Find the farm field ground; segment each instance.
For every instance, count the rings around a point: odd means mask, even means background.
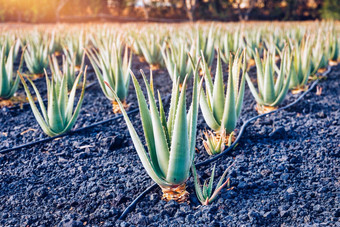
[[[0,155],[0,226],[147,226],[178,226],[182,225],[203,226],[290,226],[313,225],[336,226],[340,225],[340,203],[339,199],[340,179],[340,66],[336,65],[317,85],[321,93],[314,89],[292,107],[256,120],[247,127],[236,147],[227,155],[208,165],[197,168],[198,174],[204,179],[209,179],[213,164],[216,164],[216,179],[220,177],[228,166],[235,162],[229,174],[232,190],[223,190],[215,202],[207,206],[202,206],[196,197],[192,176],[187,183],[187,189],[190,194],[189,203],[166,202],[161,200],[162,194],[159,188],[154,189],[144,197],[124,220],[117,219],[129,204],[153,182],[144,169],[135,149],[123,118],[118,119],[75,134]],[[6,149],[46,137],[36,121],[29,105],[22,107],[0,108],[0,150]],[[113,117],[111,102],[103,94],[90,61],[86,59],[88,84],[95,84],[86,90],[82,107],[74,129],[80,128]],[[172,84],[166,68],[153,70],[154,88],[162,93],[164,109],[169,110]],[[258,114],[255,109],[256,102],[246,84],[243,107],[235,131],[237,136],[243,123]],[[200,111],[198,115],[198,123],[195,162],[204,161],[210,157],[205,151],[202,140],[204,130],[209,129]],[[134,53],[132,58],[131,69],[136,76],[140,84],[144,86],[140,68],[149,76],[150,69],[149,64],[141,61]],[[139,136],[144,139],[140,116],[137,111],[129,116]],[[131,82],[127,99],[131,110],[139,107],[134,87]],[[46,81],[38,78],[35,82],[43,97],[46,97]],[[294,101],[301,95],[288,92],[287,96],[280,106],[284,106]],[[256,70],[253,66],[248,73],[251,79],[256,80]],[[223,62],[224,82],[228,79],[227,67]],[[215,55],[212,65],[212,74],[214,74],[217,60]],[[20,86],[17,93],[25,94],[24,88]],[[9,29],[18,29],[18,25],[7,25]],[[192,91],[188,87],[188,97]],[[27,25],[24,29],[32,28]]]

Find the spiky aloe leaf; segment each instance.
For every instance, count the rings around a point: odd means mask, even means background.
[[[46,78],[48,102],[48,106],[47,111],[39,92],[33,81],[28,78],[27,79],[30,83],[35,91],[42,114],[39,111],[32,96],[24,79],[22,75],[18,72],[28,98],[31,108],[36,119],[38,123],[44,132],[48,135],[52,137],[57,135],[62,134],[72,129],[73,125],[74,125],[80,111],[80,110],[84,96],[86,80],[86,74],[85,72],[81,94],[76,107],[74,111],[73,110],[74,100],[78,82],[82,72],[78,76],[69,96],[67,94],[67,84],[65,78],[61,84],[54,83],[53,79],[49,80],[46,73]]]
[[[157,108],[155,98],[150,86],[143,71],[141,69],[141,74],[142,74],[145,85],[146,86],[149,100],[151,116],[153,129],[154,134],[159,135],[158,139],[155,140],[155,144],[157,155],[158,162],[163,175],[167,176],[168,169],[169,163],[169,153],[170,153],[165,133],[163,129],[162,125]]]
[[[22,75],[18,72],[19,75],[25,90],[29,102],[34,115],[37,121],[42,129],[46,134],[50,136],[54,136],[55,134],[50,128],[48,125],[48,119],[44,119],[41,115],[35,103],[33,98],[25,81]],[[38,99],[40,106],[44,114],[44,116],[47,116],[46,108],[45,107],[42,100],[41,96],[39,92],[37,92],[36,95]],[[27,77],[28,80],[32,85],[36,93],[37,90],[33,82],[28,78]]]
[[[198,176],[197,173],[195,166],[196,165],[192,165],[192,172],[194,180],[194,183],[196,195],[199,200],[202,204],[206,201],[205,200],[203,196],[203,193],[201,188],[201,184]]]
[[[212,103],[213,108],[213,112],[215,119],[218,123],[221,123],[222,118],[224,109],[223,109],[225,101],[224,85],[223,80],[223,75],[221,61],[220,57],[220,53],[218,52],[216,71],[214,84],[213,91],[213,105]]]
[[[233,85],[234,87],[233,77],[231,74],[231,68],[229,68],[229,75],[228,79],[227,92],[225,100],[223,115],[223,116],[221,123],[221,127],[222,125],[226,131],[227,134],[231,133],[231,132],[235,129],[237,120],[235,104],[235,91]]]
[[[173,132],[171,143],[171,148],[169,160],[169,166],[166,179],[169,182],[176,185],[177,184],[179,185],[185,182],[188,177],[188,173],[187,169],[189,169],[191,165],[191,160],[189,148],[188,137],[188,129],[186,115],[186,91],[187,90],[183,89],[179,97],[175,119]],[[183,82],[183,87],[187,87],[186,86],[187,77]]]
[[[264,103],[263,99],[260,96],[257,92],[257,91],[248,74],[247,72],[245,76],[247,81],[248,86],[250,89],[250,90],[256,101],[258,103],[263,105]]]
[[[151,115],[148,108],[146,101],[140,86],[135,76],[131,70],[132,80],[135,87],[141,118],[145,137],[147,144],[148,149],[151,163],[156,173],[163,178],[165,177],[165,176],[160,169],[158,162],[156,149],[155,142],[155,136],[153,132],[153,129]]]
[[[201,91],[200,102],[200,107],[204,118],[208,126],[212,129],[216,131],[219,130],[220,126],[220,124],[216,121],[211,108],[208,104],[207,99],[208,99],[205,94],[203,90]]]
[[[142,143],[125,110],[123,105],[119,99],[117,95],[107,82],[104,83],[111,89],[111,90],[115,99],[118,103],[121,109],[122,113],[123,116],[127,126],[134,145],[136,149],[138,155],[145,169],[150,177],[159,185],[165,187],[170,187],[171,185],[156,172],[152,163],[146,152]]]
[[[266,103],[271,103],[275,101],[274,79],[273,64],[272,57],[271,59],[270,55],[268,51],[265,67],[264,77],[263,92],[263,98]]]

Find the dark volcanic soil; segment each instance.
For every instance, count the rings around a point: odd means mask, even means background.
[[[218,199],[211,206],[200,206],[195,195],[191,178],[188,183],[188,190],[191,194],[189,205],[161,201],[161,191],[157,189],[148,194],[127,217],[124,221],[117,221],[120,214],[138,194],[152,184],[137,156],[123,119],[111,122],[83,132],[29,148],[15,151],[0,156],[0,226],[57,226],[70,225],[74,226],[93,225],[100,226],[159,225],[193,225],[226,226],[252,225],[291,226],[318,224],[328,226],[340,225],[339,186],[339,156],[340,92],[339,87],[340,69],[338,65],[320,85],[323,89],[321,96],[315,95],[315,90],[293,107],[289,109],[256,121],[247,128],[238,146],[233,150],[232,155],[217,161],[217,177],[221,176],[223,172],[235,159],[236,163],[229,175],[234,189],[230,191],[223,190]],[[0,112],[0,150],[45,137],[37,124],[29,107],[22,110],[3,108]],[[75,127],[79,128],[112,117],[110,102],[104,97],[97,84],[87,91],[81,113]],[[246,87],[245,101],[238,127],[248,119],[257,115],[254,109],[255,101]],[[170,80],[165,70],[154,72],[155,88],[160,90],[164,98],[171,88]],[[199,116],[199,132],[197,138],[197,147],[201,152],[196,156],[196,161],[204,160],[209,157],[204,152],[201,140],[202,132],[206,127],[203,118]],[[198,174],[204,179],[210,176],[212,165],[199,168]],[[138,114],[134,114],[129,117],[142,137],[142,132]],[[138,70],[142,68],[147,71],[147,65],[134,60],[134,72],[139,75]],[[132,104],[132,108],[136,107],[136,98],[131,84],[129,99]],[[283,105],[295,100],[297,96],[289,95]],[[31,127],[36,130],[20,134]],[[166,99],[165,106],[169,104]]]

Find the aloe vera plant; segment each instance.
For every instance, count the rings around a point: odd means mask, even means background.
[[[304,90],[308,81],[309,78],[312,72],[311,73],[312,67],[311,69],[312,60],[311,55],[312,47],[311,43],[310,36],[307,36],[306,38],[302,40],[300,44],[295,40],[294,41],[290,40],[290,45],[291,53],[293,61],[293,65],[292,69],[291,78],[289,86],[293,93],[298,93]]]
[[[48,67],[48,62],[49,44],[47,43],[43,43],[29,42],[27,46],[26,50],[24,54],[24,58],[27,68],[28,68],[30,73],[39,77],[44,74],[44,69]]]
[[[52,55],[49,59],[49,63],[53,76],[54,74],[53,79],[57,82],[61,83],[65,76],[67,82],[67,86],[69,91],[71,90],[77,77],[76,78],[77,73],[77,71],[79,76],[79,71],[76,70],[76,66],[75,59],[71,62],[67,61],[65,56],[63,54],[62,59],[62,66],[60,69],[58,62],[58,61],[55,55]],[[83,69],[85,57],[84,53],[80,69]]]
[[[226,169],[217,184],[215,188],[215,190],[213,190],[213,186],[215,174],[215,169],[216,165],[214,165],[209,182],[208,184],[206,180],[203,185],[203,187],[201,184],[194,164],[192,167],[192,170],[194,181],[196,195],[198,199],[201,203],[203,205],[208,205],[212,203],[217,197],[218,195],[225,186],[229,186],[228,187],[230,191],[233,188],[229,188],[230,186],[230,178],[228,178],[225,182],[224,180],[228,172],[231,168],[233,164]]]
[[[227,64],[229,63],[229,61],[230,53],[234,53],[240,48],[241,42],[241,38],[240,31],[238,30],[233,33],[235,34],[229,33],[227,32],[223,34],[220,41],[220,45],[219,45],[221,53],[220,56],[223,62]]]
[[[15,45],[12,45],[12,46],[9,51],[8,55],[6,55],[6,48],[4,45],[1,49],[0,58],[0,100],[3,99],[10,99],[14,94],[17,91],[20,79],[19,78],[13,70],[14,62],[14,57],[13,57],[15,50]],[[22,59],[21,59],[19,67],[19,72],[21,69],[22,63]]]
[[[197,28],[195,37],[194,35],[193,37],[194,32],[192,32],[192,39],[193,39],[191,48],[190,52],[194,59],[194,62],[197,62],[201,55],[202,52],[206,62],[206,63],[209,67],[211,66],[215,56],[215,40],[213,27],[211,27],[208,31],[204,30],[201,30]]]
[[[260,59],[259,53],[255,50],[254,58],[255,58],[257,73],[257,79],[258,93],[255,87],[247,73],[246,79],[251,92],[255,99],[257,103],[257,110],[260,114],[269,112],[277,108],[281,103],[284,99],[289,89],[289,86],[292,73],[292,58],[289,56],[287,48],[286,48],[281,55],[281,61],[279,69],[275,63],[275,54],[268,52],[264,51],[264,58]]]
[[[322,32],[320,31],[318,36],[317,37],[314,42],[315,44],[315,46],[313,48],[312,55],[312,59],[311,70],[312,74],[314,74],[320,69],[324,71],[327,68],[328,64],[328,57],[326,53],[327,48],[325,47],[325,43],[323,38],[320,33]]]
[[[262,53],[263,48],[262,47],[262,31],[261,29],[258,29],[254,30],[247,30],[243,32],[243,37],[241,47],[246,48],[247,58],[248,59],[252,59],[253,55],[253,52],[257,49],[259,53]]]
[[[6,35],[1,37],[0,38],[0,48],[1,50],[4,49],[4,53],[6,57],[7,56],[9,55],[12,48],[13,46],[13,51],[12,55],[14,62],[17,58],[17,57],[19,50],[21,46],[21,41],[20,39],[16,39],[15,36],[10,35]]]
[[[179,90],[179,80],[173,81],[170,108],[167,121],[166,119],[161,97],[158,91],[159,110],[157,109],[155,95],[154,97],[153,86],[149,84],[142,70],[141,71],[147,91],[150,106],[149,108],[140,86],[132,71],[131,73],[136,92],[144,134],[148,150],[148,154],[145,150],[144,146],[132,124],[117,94],[112,90],[114,96],[119,104],[135,148],[144,167],[150,177],[162,188],[163,194],[163,199],[167,201],[174,200],[181,202],[186,201],[188,196],[186,189],[186,182],[188,178],[193,161],[195,149],[197,125],[199,90],[198,80],[197,75],[198,67],[195,69],[193,91],[191,106],[187,114],[186,111],[186,89]],[[187,82],[187,77],[183,82],[184,88]]]
[[[69,94],[68,93],[67,80],[64,76],[61,82],[53,80],[53,78],[50,80],[45,70],[45,74],[47,87],[47,97],[48,101],[47,110],[37,87],[35,85],[32,80],[27,77],[27,79],[32,86],[37,97],[38,102],[40,107],[41,113],[39,111],[31,94],[23,76],[19,73],[20,77],[26,93],[29,102],[34,115],[38,123],[44,132],[46,134],[51,137],[65,133],[72,129],[76,121],[80,111],[82,104],[84,96],[86,80],[86,67],[85,70],[81,94],[78,102],[76,107],[74,109],[74,104],[76,93],[78,83],[82,75],[82,72],[77,77]],[[54,76],[52,73],[52,77]]]
[[[112,102],[113,108],[113,113],[119,113],[120,109],[114,95],[115,93],[124,104],[125,108],[128,108],[129,106],[126,102],[127,95],[130,82],[130,77],[129,68],[130,70],[132,55],[128,53],[128,49],[125,48],[123,59],[121,56],[121,45],[113,44],[110,51],[106,50],[104,46],[97,51],[94,49],[86,51],[88,55],[97,77],[102,90],[105,96]],[[115,92],[113,93],[109,87],[105,86],[105,80]]]
[[[327,45],[329,48],[329,60],[332,61],[331,65],[335,65],[337,64],[340,57],[340,39],[337,35],[337,33],[333,30],[334,31],[330,32],[327,38]]]
[[[157,35],[153,33],[150,34],[141,36],[141,39],[137,40],[140,49],[146,61],[150,66],[151,69],[154,70],[158,69],[162,67],[163,67],[163,59],[161,51],[162,47],[160,46],[163,42],[163,38],[159,35]]]
[[[137,41],[139,36],[139,34],[138,34],[133,31],[127,39],[128,39],[127,42],[129,46],[129,47],[134,53],[134,54],[138,56],[140,60],[145,61],[144,56],[143,58],[143,53],[140,46],[139,42]]]
[[[220,153],[223,149],[225,143],[230,135],[234,130],[236,126],[237,120],[241,112],[243,102],[245,83],[246,66],[245,55],[245,50],[240,54],[240,49],[235,56],[230,55],[229,60],[229,72],[226,92],[223,80],[223,76],[222,65],[220,57],[220,52],[218,52],[215,80],[213,84],[209,70],[208,70],[203,56],[203,68],[205,83],[205,92],[203,89],[200,99],[200,105],[204,119],[207,124],[214,132],[212,133],[206,134],[206,146],[208,154],[213,154]],[[240,80],[240,74],[242,68],[242,75]],[[210,146],[211,143],[215,146]]]
[[[185,43],[181,42],[179,42],[179,43],[175,45],[173,44],[169,44],[169,48],[163,48],[162,51],[162,55],[167,69],[171,79],[176,81],[178,77],[181,84],[182,84],[187,74],[189,74],[190,75],[192,67],[187,53],[188,51]]]
[[[84,50],[86,47],[86,38],[83,31],[82,31],[78,37],[74,36],[72,36],[68,39],[67,39],[65,44],[63,47],[63,52],[66,56],[66,57],[71,65],[74,60],[77,67],[78,67],[81,65],[83,56],[84,54]]]

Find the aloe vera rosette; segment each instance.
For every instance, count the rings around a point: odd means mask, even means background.
[[[182,43],[180,43],[176,45],[172,44],[169,44],[169,48],[165,47],[162,50],[162,55],[167,69],[171,79],[172,80],[179,78],[181,84],[182,82],[183,84],[184,79],[188,73],[190,75],[192,69],[187,52],[186,44]]]
[[[62,65],[63,66],[59,67],[58,61],[55,55],[52,55],[49,59],[50,68],[53,75],[53,79],[57,82],[57,80],[60,84],[65,76],[66,78],[68,88],[69,92],[71,90],[75,81],[78,72],[79,75],[79,71],[76,68],[75,60],[71,62],[67,61],[65,56],[63,54],[62,59]],[[84,54],[83,57],[82,63],[80,68],[82,69],[84,64],[85,56]]]
[[[41,44],[41,43],[30,42],[27,46],[26,50],[24,54],[24,58],[26,65],[29,70],[30,73],[37,77],[41,77],[44,73],[44,69],[48,67],[48,61],[49,45],[50,44],[46,43]]]
[[[124,108],[128,108],[129,106],[126,102],[127,95],[130,82],[130,75],[129,70],[131,66],[131,62],[132,56],[128,53],[128,49],[125,48],[123,59],[121,56],[121,45],[113,44],[111,49],[109,51],[103,48],[99,49],[99,52],[94,49],[92,50],[86,50],[97,77],[102,90],[104,94],[112,103],[114,113],[119,113],[120,109],[114,94],[118,96],[119,100],[123,102]],[[105,85],[104,81],[107,82],[114,91],[113,93],[110,88]]]
[[[196,67],[194,78],[193,92],[191,105],[187,114],[186,109],[186,90],[179,91],[179,80],[173,81],[170,108],[167,121],[166,119],[161,97],[158,91],[159,110],[156,105],[156,101],[152,87],[147,81],[142,70],[142,73],[147,91],[149,102],[149,108],[140,86],[133,74],[132,77],[136,92],[138,101],[141,119],[148,151],[147,153],[120,100],[116,93],[112,91],[120,106],[135,148],[144,167],[150,177],[162,188],[163,194],[163,199],[167,201],[174,200],[181,202],[186,201],[188,197],[188,193],[186,190],[186,182],[188,178],[193,161],[195,149],[197,125],[199,90],[197,74],[197,69]],[[184,79],[183,85],[187,84],[187,79]]]
[[[293,94],[299,93],[304,90],[306,89],[306,85],[311,74],[312,66],[312,58],[311,54],[312,50],[312,43],[309,36],[308,35],[305,39],[301,40],[300,45],[295,39],[294,41],[290,40],[290,49],[289,54],[291,54],[293,60],[292,64],[293,64],[290,83],[289,85],[289,89],[291,89]]]
[[[258,52],[256,51],[254,58],[255,58],[257,73],[257,79],[258,93],[255,87],[247,73],[246,79],[251,92],[255,99],[257,103],[257,107],[256,108],[259,114],[265,113],[269,112],[278,108],[278,107],[284,99],[288,91],[292,72],[292,58],[290,57],[286,48],[281,55],[281,61],[279,69],[275,63],[275,54],[268,51],[264,53],[265,57],[261,60]]]
[[[47,88],[47,97],[48,101],[47,110],[37,87],[35,85],[31,79],[27,78],[32,86],[37,97],[38,102],[40,107],[41,113],[40,113],[30,92],[28,86],[25,81],[23,76],[19,73],[20,77],[26,93],[29,102],[34,115],[38,123],[42,129],[47,135],[51,137],[65,133],[72,129],[76,121],[80,111],[82,104],[84,96],[86,80],[86,67],[84,76],[81,94],[77,104],[75,108],[74,107],[75,96],[76,96],[77,85],[82,75],[82,72],[80,72],[74,83],[72,88],[69,94],[68,93],[67,80],[65,76],[60,83],[55,81],[53,78],[50,80],[45,72]]]
[[[217,61],[215,80],[213,84],[209,69],[207,70],[208,65],[204,63],[204,57],[203,60],[203,68],[205,83],[205,92],[203,89],[200,98],[200,105],[202,113],[206,123],[213,131],[213,133],[205,133],[206,140],[203,143],[209,155],[220,153],[223,149],[225,144],[231,137],[236,126],[237,120],[241,112],[244,94],[246,69],[245,50],[240,55],[238,51],[234,57],[230,53],[229,62],[229,73],[227,86],[227,90],[225,91],[223,76],[222,65],[220,57],[220,52],[218,52]],[[240,73],[242,73],[241,80],[240,77]]]
[[[14,56],[13,58],[15,45],[12,45],[12,46],[9,51],[8,55],[6,55],[6,51],[5,46],[2,47],[0,55],[0,99],[6,100],[11,98],[14,94],[17,91],[20,79],[19,78],[13,71],[14,61]],[[22,58],[20,62],[19,69],[17,70],[21,70],[22,62]]]
[[[201,203],[203,205],[208,205],[212,203],[216,199],[218,195],[225,186],[231,187],[230,186],[230,178],[228,178],[225,182],[224,180],[228,172],[233,165],[233,164],[227,168],[222,175],[215,188],[215,190],[213,190],[213,186],[215,175],[215,169],[216,165],[214,165],[209,182],[208,184],[206,180],[203,185],[204,186],[201,185],[196,169],[194,165],[192,166],[192,170],[194,181],[196,195],[198,199]],[[227,189],[231,191],[232,188]]]

